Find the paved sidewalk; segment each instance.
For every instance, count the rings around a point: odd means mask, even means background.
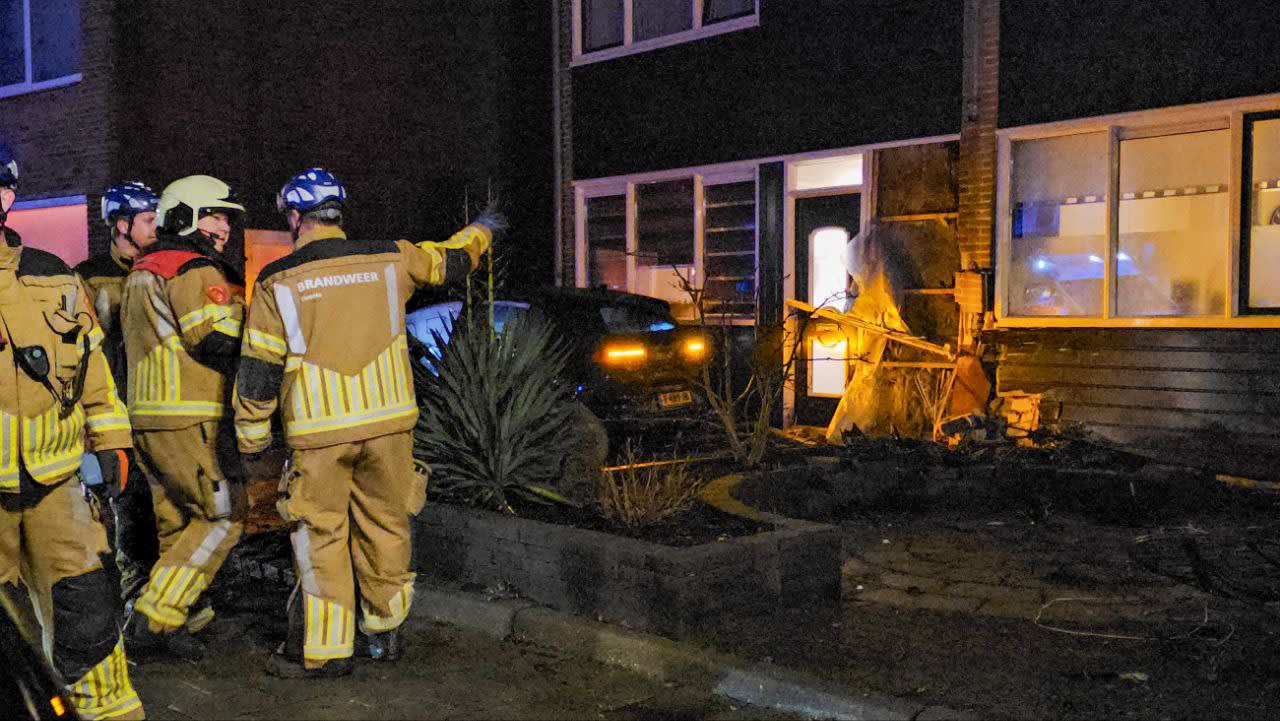
[[[639,675],[575,657],[567,653],[526,643],[502,642],[474,633],[413,618],[405,625],[410,648],[403,660],[393,665],[362,661],[350,677],[327,680],[279,680],[261,671],[275,640],[282,632],[283,598],[259,598],[257,604],[241,596],[242,609],[229,619],[219,619],[212,631],[227,637],[210,643],[210,654],[199,663],[176,661],[155,662],[131,669],[150,719],[616,719],[669,718],[720,720],[786,717],[758,709],[737,707],[698,689],[653,681]]]
[[[901,525],[847,530],[843,596],[851,600],[903,608],[968,613],[1083,628],[1104,628],[1127,622],[1163,624],[1199,621],[1209,597],[1204,593],[1138,567],[1125,552],[1140,530],[1078,523],[1033,524],[1026,521],[998,522],[916,528]]]

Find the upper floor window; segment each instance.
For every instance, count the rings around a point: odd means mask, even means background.
[[[716,34],[759,25],[759,0],[574,0],[574,64],[581,64],[662,47]]]
[[[0,0],[0,97],[65,85],[79,80],[80,42],[80,0]]]

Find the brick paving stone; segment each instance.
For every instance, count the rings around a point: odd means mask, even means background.
[[[914,557],[904,549],[892,549],[887,546],[882,549],[877,547],[863,549],[859,552],[855,552],[855,556],[867,563],[880,566],[894,566],[915,561]]]
[[[1033,604],[1038,605],[1043,603],[1043,594],[1039,589],[1017,588],[1003,585],[981,584],[963,582],[946,585],[946,593],[958,596],[971,597],[1001,601],[1017,604]]]
[[[935,611],[947,611],[963,613],[974,612],[982,603],[982,599],[954,597],[933,593],[912,594],[899,589],[888,588],[870,590],[855,595],[852,599],[864,602]]]
[[[942,580],[930,577],[895,573],[884,573],[879,576],[879,582],[884,585],[893,588],[910,591],[912,589],[916,589],[921,592],[941,592],[946,584]]]
[[[938,574],[943,579],[954,582],[962,582],[980,584],[1002,584],[1006,574],[1000,568],[978,567],[952,567],[941,570]]]
[[[1087,604],[1064,600],[1045,607],[1040,614],[1041,623],[1063,624],[1081,626],[1086,629],[1110,625],[1115,623],[1122,618],[1113,607]]]
[[[888,565],[892,571],[908,575],[928,577],[943,577],[948,570],[948,565],[913,559],[905,559]]]
[[[978,608],[977,613],[989,616],[1004,618],[1032,620],[1042,605],[1040,602],[1028,603],[1005,599],[988,599]]]
[[[876,576],[883,572],[882,568],[874,566],[857,559],[847,559],[842,564],[842,575],[846,578],[855,578],[860,579],[871,578]]]

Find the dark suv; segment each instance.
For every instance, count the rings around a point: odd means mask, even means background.
[[[499,332],[513,320],[527,314],[548,321],[570,347],[565,379],[574,385],[577,398],[602,420],[636,422],[663,421],[693,418],[704,408],[693,382],[709,358],[709,343],[699,332],[677,325],[666,302],[648,297],[597,289],[547,288],[506,294],[494,303],[494,324]],[[436,346],[432,331],[445,338],[463,310],[462,302],[446,302],[427,306],[408,315],[408,331],[430,348]]]

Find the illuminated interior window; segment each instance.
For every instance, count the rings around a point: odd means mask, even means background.
[[[844,252],[850,240],[850,232],[844,227],[828,226],[814,230],[809,237],[809,297],[815,306],[835,308],[842,311],[848,308],[847,284],[848,273],[843,260]]]
[[[1119,316],[1206,316],[1223,314],[1226,304],[1225,275],[1228,261],[1227,242],[1229,227],[1228,181],[1231,174],[1230,130],[1216,130],[1122,141],[1120,145],[1120,181],[1118,270],[1116,308]],[[1124,272],[1129,264],[1133,272]]]
[[[88,258],[88,209],[83,195],[65,199],[48,199],[15,204],[8,217],[6,224],[21,235],[24,246],[48,251],[58,256],[69,265],[73,266]]]
[[[1252,149],[1249,232],[1249,266],[1248,305],[1254,308],[1280,308],[1280,118],[1255,122],[1252,127]]]
[[[861,154],[850,155],[796,162],[791,164],[793,175],[793,190],[800,191],[863,185],[863,158]]]
[[[1030,316],[1095,316],[1103,314],[1105,263],[1107,248],[1107,193],[1110,138],[1107,133],[1088,133],[1013,143],[1012,212],[1009,277],[1009,313]],[[1131,263],[1122,263],[1119,273],[1133,273]]]
[[[818,396],[839,396],[843,394],[847,376],[848,354],[848,344],[846,339],[841,336],[829,338],[817,335],[810,339],[808,364],[809,388],[809,395]]]
[[[253,287],[260,272],[269,263],[288,254],[292,249],[292,240],[289,232],[252,229],[245,229],[244,240],[246,263],[246,298],[251,299]]]

